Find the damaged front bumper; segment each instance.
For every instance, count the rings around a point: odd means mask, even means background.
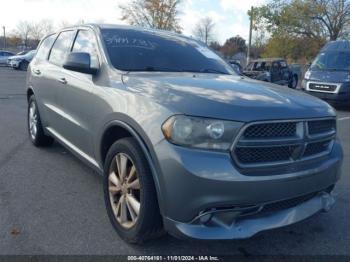
[[[182,223],[166,218],[164,222],[166,228],[174,236],[182,238],[191,238],[207,240],[214,239],[243,239],[248,238],[262,231],[278,228],[296,223],[305,219],[321,211],[328,212],[336,201],[328,189],[314,194],[311,198],[295,206],[288,208],[275,211],[272,212],[274,203],[269,203],[265,205],[253,206],[248,206],[236,208],[230,208],[213,210],[209,210],[199,215],[190,223]],[[263,212],[265,207],[269,207],[271,212]]]

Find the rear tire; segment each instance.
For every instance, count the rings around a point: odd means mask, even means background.
[[[45,135],[42,125],[38,108],[34,95],[33,95],[29,98],[28,105],[28,113],[27,122],[29,137],[31,141],[34,145],[38,147],[49,146],[55,141],[52,137]]]
[[[113,144],[107,153],[104,170],[104,195],[107,212],[110,220],[114,228],[122,239],[130,243],[141,243],[145,241],[159,237],[163,234],[163,229],[162,218],[160,214],[155,186],[150,168],[141,148],[133,138],[123,138]],[[130,184],[134,184],[133,188]],[[132,175],[135,178],[131,179]]]

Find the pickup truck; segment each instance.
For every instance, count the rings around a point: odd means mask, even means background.
[[[292,71],[285,60],[280,58],[268,58],[266,59],[260,59],[251,61],[244,70],[243,74],[249,77],[254,79],[277,84],[282,85],[287,85],[291,88],[295,89],[298,84],[298,74]]]

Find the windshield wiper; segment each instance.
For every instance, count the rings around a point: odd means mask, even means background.
[[[199,73],[209,73],[224,74],[230,74],[219,70],[213,69],[209,69],[203,68],[205,69],[191,70],[184,69],[180,72],[184,72]]]
[[[216,69],[206,68],[205,69],[201,69],[200,72],[203,73],[212,73],[225,74],[229,74],[227,73]]]
[[[172,69],[173,68],[168,68],[162,67],[164,68],[159,68],[151,66],[147,66],[143,68],[124,69],[124,71],[133,72],[183,72],[182,70]]]
[[[349,72],[350,70],[350,69],[346,69],[334,68],[328,68],[324,70],[331,71],[342,71]]]

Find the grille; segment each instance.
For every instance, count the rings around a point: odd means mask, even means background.
[[[297,146],[280,146],[276,147],[241,147],[236,149],[236,154],[239,161],[243,164],[261,163],[266,162],[285,161],[289,161],[293,153]]]
[[[284,123],[276,123],[258,124],[250,126],[245,130],[244,134],[244,138],[249,139],[270,138],[292,137],[296,136],[296,123],[294,122],[286,122]]]
[[[332,185],[327,188],[323,190],[307,194],[289,199],[279,201],[265,204],[263,205],[258,205],[252,206],[252,208],[251,209],[247,209],[249,213],[243,213],[239,216],[243,217],[247,216],[252,217],[260,217],[270,213],[276,212],[287,209],[295,207],[308,201],[315,197],[322,192],[325,192],[330,193],[334,190],[334,185]]]
[[[319,154],[327,151],[330,145],[331,141],[332,140],[327,140],[329,141],[324,141],[312,143],[308,144],[304,153],[304,157],[308,157],[310,156]]]
[[[258,123],[249,125],[238,138],[232,152],[232,156],[235,161],[240,167],[245,168],[262,166],[266,169],[269,165],[273,166],[287,164],[292,164],[297,161],[320,157],[322,153],[329,153],[336,133],[336,123],[335,119],[326,119],[322,120],[314,120],[282,122]]]
[[[266,204],[263,208],[261,212],[267,213],[268,212],[274,212],[294,207],[299,205],[311,199],[317,195],[319,193],[317,192],[318,193],[313,193],[301,196],[291,199],[289,199],[277,202]]]
[[[317,121],[309,121],[308,124],[308,130],[310,135],[314,135],[319,134],[326,133],[330,132],[335,131],[336,125],[336,121],[334,120],[319,120]]]

